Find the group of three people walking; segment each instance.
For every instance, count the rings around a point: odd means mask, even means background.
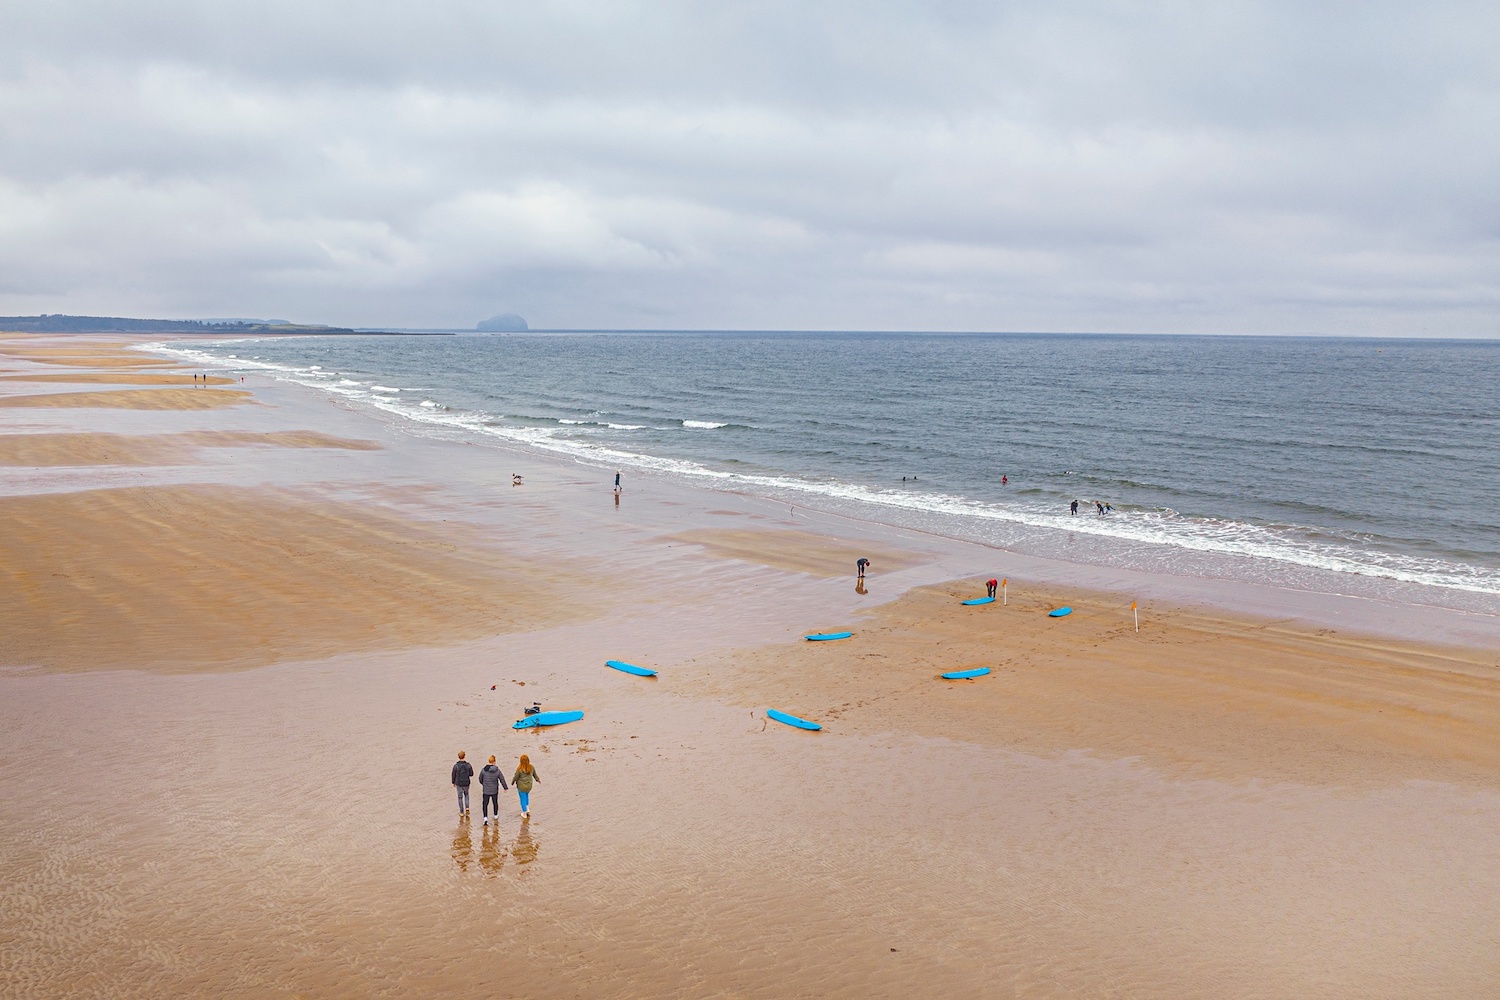
[[[484,824],[488,826],[493,806],[493,815],[498,825],[499,817],[498,794],[509,787],[500,768],[496,764],[496,756],[490,755],[487,764],[477,772],[482,791],[482,813]],[[460,820],[467,818],[470,812],[470,785],[475,773],[473,767],[466,759],[466,751],[459,751],[451,772],[452,782],[456,790]],[[518,793],[520,812],[523,818],[529,819],[529,795],[539,777],[527,754],[522,754],[511,782]]]

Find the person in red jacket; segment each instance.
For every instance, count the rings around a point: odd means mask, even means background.
[[[998,580],[993,578],[987,581],[987,596],[993,598],[996,594],[998,586]]]

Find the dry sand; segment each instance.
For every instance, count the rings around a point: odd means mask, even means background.
[[[348,439],[311,431],[248,432],[244,431],[198,431],[172,434],[144,435],[126,435],[103,432],[93,433],[33,433],[0,435],[0,466],[48,467],[53,466],[117,465],[139,466],[183,464],[194,461],[204,448],[258,447],[325,448],[348,450],[378,450],[381,446],[374,441]]]
[[[182,367],[180,363],[157,358],[132,350],[125,341],[89,342],[88,338],[79,337],[77,346],[58,346],[58,341],[72,338],[24,337],[0,345],[0,356],[43,364],[75,367],[108,369],[121,368],[169,368]]]
[[[232,406],[250,401],[251,392],[233,389],[168,388],[163,389],[100,391],[94,392],[66,392],[32,395],[0,396],[0,407],[63,408],[100,408],[158,410],[204,410]]]
[[[714,693],[745,705],[770,704],[857,735],[900,729],[1044,755],[1076,750],[1141,760],[1166,773],[1184,777],[1365,786],[1412,778],[1460,781],[1500,791],[1500,651],[1440,647],[1336,633],[1292,622],[1267,621],[1190,608],[1148,605],[1136,634],[1128,601],[1116,594],[1036,588],[1012,580],[1009,603],[967,607],[960,600],[984,594],[982,581],[915,590],[861,620],[828,624],[855,630],[851,640],[771,646],[703,663],[694,676]],[[971,680],[943,681],[939,673],[991,666],[992,674]],[[1067,618],[1050,618],[1045,612],[1066,605],[1075,609]]]
[[[0,664],[70,671],[132,669],[174,672],[253,667],[286,659],[314,658],[348,651],[438,645],[495,633],[550,625],[581,612],[558,601],[563,572],[525,565],[477,545],[472,536],[374,509],[280,491],[208,486],[175,486],[0,498],[0,520],[8,529],[0,538]]]

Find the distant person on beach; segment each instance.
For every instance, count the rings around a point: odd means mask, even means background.
[[[496,764],[495,756],[491,755],[486,766],[479,773],[482,792],[482,807],[483,825],[488,826],[492,805],[494,817],[498,825],[499,817],[498,792],[507,787],[503,774]]]
[[[471,779],[474,773],[472,765],[465,760],[465,751],[459,750],[458,759],[452,769],[452,782],[457,792],[459,814],[461,819],[469,815],[470,799],[469,793]]]
[[[1079,501],[1075,499],[1071,502],[1070,509],[1071,515],[1076,516],[1078,512],[1079,505]]]
[[[987,581],[987,596],[993,598],[996,594],[998,586],[998,581],[993,578]]]
[[[616,490],[621,490],[621,471],[617,469],[616,474],[615,472],[614,486]]]
[[[523,480],[521,474],[513,474],[512,481],[512,486],[518,486],[523,484]]]
[[[522,818],[529,819],[529,796],[535,782],[539,782],[539,778],[527,755],[522,754],[519,759],[519,765],[512,778],[512,783],[517,791]]]
[[[866,570],[871,564],[867,558],[861,557],[857,562],[857,579],[865,579]]]

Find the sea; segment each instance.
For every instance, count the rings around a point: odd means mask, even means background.
[[[971,540],[1038,557],[1500,613],[1500,342],[1246,337],[824,333],[618,333],[471,335],[338,335],[149,345],[190,362],[269,376],[335,395],[417,433],[561,455],[626,479],[639,472],[786,502],[793,506]]]

